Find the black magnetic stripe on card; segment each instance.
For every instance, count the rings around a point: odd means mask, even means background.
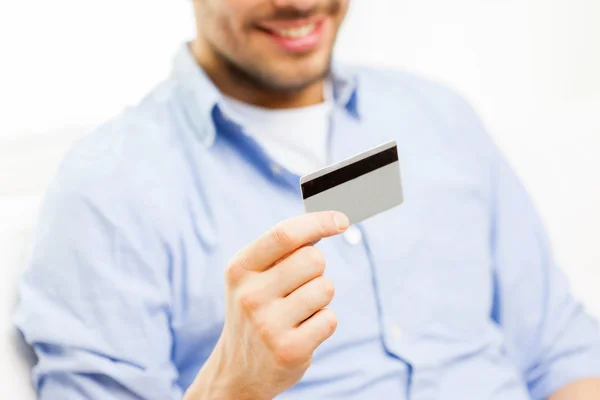
[[[304,183],[301,186],[303,199],[306,199],[349,181],[376,170],[392,163],[398,161],[397,145],[393,147],[385,150],[348,165]]]

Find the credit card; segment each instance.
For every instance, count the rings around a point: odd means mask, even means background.
[[[355,224],[403,203],[403,194],[397,147],[396,141],[391,141],[302,177],[300,183],[304,203],[305,211],[310,212],[333,210],[343,212],[349,219],[351,224]]]

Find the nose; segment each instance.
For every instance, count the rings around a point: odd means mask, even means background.
[[[293,8],[299,10],[306,11],[314,9],[318,5],[318,0],[273,0],[274,5],[278,8]]]

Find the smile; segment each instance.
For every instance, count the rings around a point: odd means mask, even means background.
[[[299,39],[305,37],[309,35],[315,31],[317,27],[317,23],[310,23],[305,25],[297,27],[284,29],[274,29],[270,31],[279,36],[291,39]]]
[[[272,22],[260,26],[259,29],[268,35],[269,38],[277,44],[279,48],[287,52],[294,53],[304,53],[316,49],[323,39],[327,24],[327,19],[320,19],[318,20],[313,19],[309,20],[299,21]]]

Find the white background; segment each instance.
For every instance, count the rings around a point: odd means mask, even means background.
[[[404,68],[444,82],[466,96],[475,105],[488,128],[530,190],[554,241],[556,256],[570,278],[575,292],[596,315],[600,314],[600,94],[600,0],[353,0],[352,9],[338,46],[338,57],[353,62]],[[14,365],[11,341],[6,340],[18,269],[40,198],[62,155],[73,139],[137,100],[169,72],[172,56],[180,43],[194,33],[189,0],[106,0],[100,1],[60,0],[1,1],[0,7],[0,355],[10,354],[8,361],[0,364],[0,398],[26,398],[21,392],[27,380],[25,369]]]

